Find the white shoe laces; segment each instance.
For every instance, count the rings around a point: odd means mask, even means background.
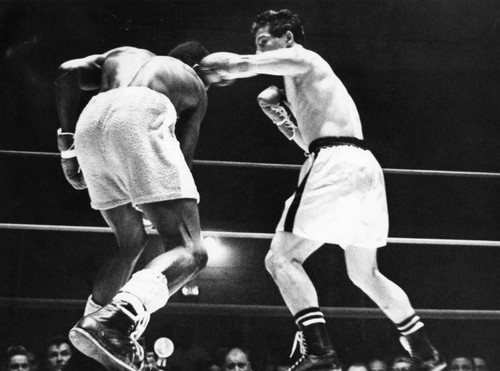
[[[408,340],[405,336],[401,336],[399,339],[400,342],[403,348],[413,357],[412,350],[410,344]]]
[[[294,338],[292,350],[290,354],[290,357],[292,357],[296,350],[298,345],[301,354],[304,355],[306,354],[307,350],[304,338],[302,331],[297,331]]]
[[[150,314],[146,311],[140,314],[136,315],[136,316],[124,307],[120,305],[120,310],[135,322],[135,330],[130,334],[130,338],[136,349],[139,359],[144,360],[144,351],[143,347],[139,344],[138,340],[141,336],[145,330],[149,322],[150,318]]]
[[[277,122],[274,123],[279,126],[283,124],[288,127],[292,128],[296,126],[291,122],[290,117],[288,113],[285,108],[281,106],[276,106],[278,107],[271,107],[271,110],[275,112],[276,114],[280,116],[281,121]]]
[[[302,360],[306,357],[307,349],[304,337],[302,331],[297,331],[294,338],[292,350],[290,355],[290,359],[292,357],[296,350],[298,345],[298,348],[301,354],[301,357],[286,371],[291,371],[297,368],[297,367]]]
[[[279,115],[284,117],[288,116],[288,114],[286,110],[283,106],[279,105],[275,106],[272,106],[270,107],[272,111],[273,111]]]

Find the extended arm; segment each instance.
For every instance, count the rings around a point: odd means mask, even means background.
[[[209,55],[202,60],[200,64],[202,70],[208,75],[214,75],[214,79],[218,76],[229,80],[254,76],[258,74],[264,74],[281,76],[294,75],[299,75],[308,72],[311,67],[310,59],[302,47],[296,46],[294,47],[275,50],[253,55],[240,55],[232,53],[222,52],[214,53]]]

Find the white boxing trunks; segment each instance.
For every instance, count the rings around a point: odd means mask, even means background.
[[[377,248],[386,245],[388,233],[388,215],[384,179],[381,167],[371,152],[360,147],[356,142],[362,142],[352,138],[344,138],[326,137],[313,142],[310,146],[315,148],[302,167],[299,179],[299,186],[294,194],[286,201],[284,211],[276,231],[287,231],[304,238],[325,243],[337,244],[345,249],[348,245],[364,248]],[[348,141],[342,143],[343,138]]]
[[[180,145],[175,136],[175,125],[177,118],[175,107],[166,96],[146,87],[124,87],[103,92],[92,98],[79,117],[75,133],[75,150],[88,188],[92,208],[100,210],[108,209],[128,203],[139,204],[182,198],[189,198],[199,200],[199,195],[192,175],[180,149]]]

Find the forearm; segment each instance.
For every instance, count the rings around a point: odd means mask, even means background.
[[[231,80],[249,77],[260,74],[264,74],[281,76],[298,75],[307,72],[311,67],[310,60],[295,48],[288,48],[252,55],[242,55],[226,52],[218,52],[209,55],[202,60],[200,64],[200,69],[215,82],[218,82],[217,78]]]
[[[56,108],[60,126],[63,132],[74,132],[79,115],[79,110],[81,94],[81,90],[79,82],[80,77],[78,70],[63,70],[59,72],[59,77],[55,80],[56,100]]]
[[[201,122],[204,116],[205,111],[204,104],[203,107],[198,107],[197,109],[186,111],[180,114],[180,116],[176,124],[175,134],[180,146],[181,151],[189,168],[191,169],[199,136]]]
[[[193,163],[196,145],[197,143],[197,138],[193,140],[193,138],[188,138],[189,140],[188,141],[184,140],[180,143],[181,151],[182,152],[187,165],[191,169]]]
[[[57,140],[58,148],[61,153],[61,165],[65,176],[69,183],[76,189],[81,190],[86,188],[86,184],[77,159],[74,144],[74,132],[78,116],[80,97],[80,90],[78,82],[78,75],[72,71],[60,71],[62,72],[55,81],[56,89],[56,106],[60,127],[57,132]]]
[[[293,139],[294,141],[300,148],[306,152],[308,152],[308,146],[305,142],[299,130],[297,128]]]
[[[307,66],[302,59],[294,58],[293,54],[290,55],[281,53],[266,52],[261,54],[251,55],[239,55],[228,60],[227,71],[230,76],[233,75],[237,76],[242,74],[246,74],[249,76],[260,74],[277,75],[275,76],[294,75],[301,74],[307,71]]]

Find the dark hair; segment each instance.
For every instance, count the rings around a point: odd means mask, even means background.
[[[4,355],[5,357],[4,364],[5,368],[9,363],[12,357],[19,355],[25,355],[29,362],[29,358],[28,351],[24,346],[18,345],[14,345],[16,346],[9,346],[6,350]]]
[[[61,344],[65,344],[65,343],[71,346],[71,344],[68,338],[64,336],[60,335],[56,335],[58,336],[54,336],[47,339],[45,343],[47,350],[50,346],[57,345],[55,346],[60,346]]]
[[[294,37],[295,42],[300,43],[305,39],[305,35],[301,20],[298,15],[293,13],[287,9],[283,9],[278,11],[274,10],[268,10],[256,16],[251,29],[252,35],[255,37],[257,31],[262,27],[269,26],[269,31],[272,36],[277,37],[283,36],[287,31],[291,31]]]
[[[196,41],[188,41],[178,45],[171,50],[168,55],[172,57],[180,60],[191,67],[200,62],[203,58],[209,54],[209,52],[200,42]]]
[[[71,350],[73,351],[73,347],[68,338],[66,337],[61,335],[57,335],[49,338],[45,341],[45,352],[48,352],[50,347],[53,345],[57,346],[57,347],[61,345],[62,344],[68,344]]]

